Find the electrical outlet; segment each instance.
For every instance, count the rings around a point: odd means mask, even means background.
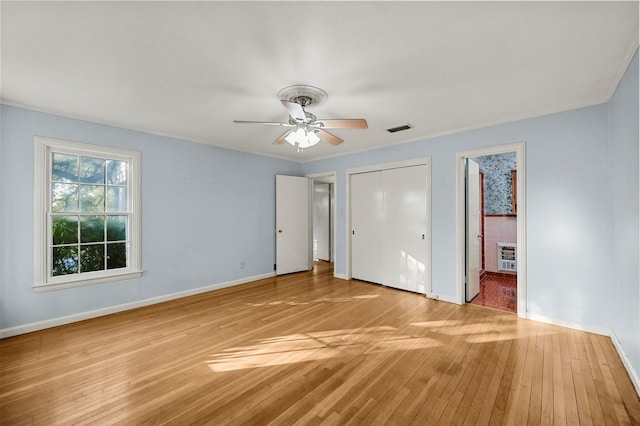
[[[241,269],[245,269],[246,265],[246,263],[244,260],[240,262],[240,267]]]

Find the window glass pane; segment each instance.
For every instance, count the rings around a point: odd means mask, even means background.
[[[52,181],[67,182],[78,182],[78,156],[74,155],[55,153],[52,154]]]
[[[81,193],[80,201],[81,211],[84,212],[103,212],[104,210],[105,186],[81,185],[80,193]]]
[[[64,247],[53,247],[52,266],[52,276],[63,275],[78,273],[78,250],[77,246],[68,246]]]
[[[69,244],[73,244],[78,242],[78,216],[52,216],[52,231],[53,243],[54,245]]]
[[[127,185],[127,162],[123,161],[111,160],[107,160],[106,165],[106,183],[110,185]]]
[[[127,253],[126,243],[112,243],[107,245],[107,269],[112,269],[123,268],[127,266]]]
[[[107,241],[123,241],[127,239],[127,216],[109,216],[107,220]]]
[[[105,160],[103,159],[88,157],[81,157],[80,162],[80,179],[82,183],[91,183],[104,184],[105,166]]]
[[[104,244],[96,244],[94,245],[81,246],[80,255],[81,272],[86,272],[104,270]]]
[[[99,242],[104,241],[104,216],[81,216],[81,222],[80,233],[81,243],[95,242]]]
[[[52,211],[55,212],[78,211],[79,209],[78,185],[74,184],[54,183],[52,186]]]
[[[127,191],[125,187],[107,187],[107,211],[112,212],[127,212]]]

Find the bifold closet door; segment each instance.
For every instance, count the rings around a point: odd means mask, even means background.
[[[351,213],[352,233],[351,238],[352,278],[383,284],[388,286],[420,293],[426,293],[426,285],[429,272],[427,268],[430,254],[428,220],[428,165],[413,166],[351,175]]]
[[[383,253],[385,268],[384,282],[388,285],[397,288],[414,292],[426,293],[426,266],[428,262],[428,245],[429,239],[427,233],[427,165],[384,170],[383,175],[385,213]]]
[[[378,283],[382,283],[382,277],[384,273],[384,265],[382,261],[382,228],[384,221],[384,191],[382,185],[382,173],[378,171],[351,175],[350,189],[352,233],[351,238],[351,272],[352,278]]]

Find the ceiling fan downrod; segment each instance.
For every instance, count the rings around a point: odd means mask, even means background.
[[[299,95],[301,96],[297,96],[292,99],[293,102],[297,103],[303,107],[305,107],[311,104],[313,100],[311,97],[303,95]]]

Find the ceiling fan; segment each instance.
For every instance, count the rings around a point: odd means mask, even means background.
[[[322,139],[333,145],[344,143],[342,139],[326,131],[325,129],[343,129],[347,128],[358,129],[366,129],[368,125],[365,119],[319,119],[313,114],[304,110],[307,106],[320,104],[326,100],[328,96],[324,91],[316,87],[296,85],[285,88],[278,92],[278,96],[282,103],[289,113],[289,119],[285,122],[271,122],[234,120],[234,123],[249,124],[278,125],[289,129],[273,143],[280,144],[286,142],[297,148],[299,152],[306,148],[316,145]]]

